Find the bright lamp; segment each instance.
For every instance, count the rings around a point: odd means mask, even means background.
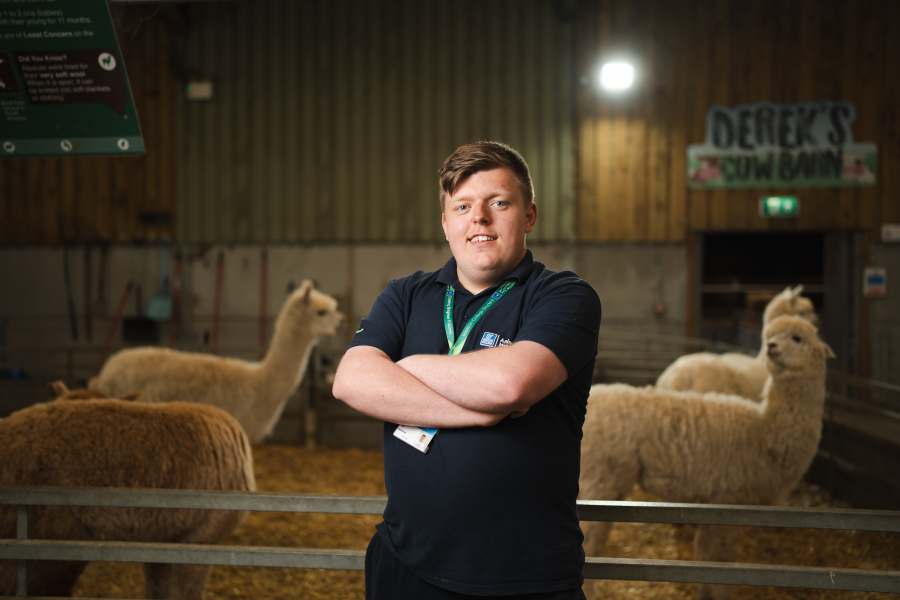
[[[634,81],[634,69],[631,64],[623,62],[611,62],[603,65],[600,72],[600,81],[603,88],[612,91],[618,91],[627,89],[631,87]]]

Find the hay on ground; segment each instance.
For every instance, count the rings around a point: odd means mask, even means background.
[[[900,571],[900,534],[779,528],[745,528],[741,544],[740,562],[843,567]],[[352,449],[308,449],[291,446],[263,445],[253,448],[258,490],[302,493],[385,494],[381,452]],[[363,572],[349,571],[237,567],[214,567],[206,595],[207,600],[246,598],[343,600],[364,598]],[[381,518],[377,516],[300,513],[252,513],[240,530],[225,543],[239,545],[364,549]],[[603,555],[624,558],[692,560],[693,526],[616,523]],[[143,580],[140,565],[121,563],[91,563],[75,589],[75,596],[99,598],[142,598]],[[694,584],[613,581],[597,581],[595,585],[603,598],[674,600],[692,600],[696,597]],[[868,600],[897,598],[893,595],[861,592],[738,586],[733,591],[733,600]],[[846,507],[818,487],[802,483],[786,501],[787,506]],[[656,500],[637,488],[629,499],[639,501]]]

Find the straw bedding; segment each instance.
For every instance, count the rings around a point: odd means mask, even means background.
[[[289,446],[263,445],[253,448],[258,488],[262,491],[279,491],[304,493],[385,494],[381,452],[352,449],[307,449]],[[900,534],[769,528],[745,528],[741,546],[740,562],[900,570]],[[214,567],[205,596],[210,600],[231,598],[280,599],[363,599],[364,591],[363,572],[243,567]],[[273,513],[253,513],[227,544],[365,549],[380,516]],[[691,559],[694,527],[657,524],[615,524],[604,555],[624,558]],[[117,563],[91,563],[75,589],[76,597],[111,598],[141,598],[143,582],[140,565]],[[651,583],[620,581],[597,581],[600,598],[694,600],[695,593],[693,584]],[[888,594],[742,586],[734,588],[733,600],[806,599],[848,600],[853,599],[897,598]],[[831,500],[826,492],[804,483],[785,502],[789,506],[836,507],[847,505]],[[654,500],[636,489],[630,500]]]

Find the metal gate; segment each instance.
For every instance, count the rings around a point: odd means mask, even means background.
[[[0,489],[0,505],[17,505],[17,540],[0,540],[0,560],[17,560],[17,596],[27,596],[27,562],[31,560],[95,561],[364,570],[364,550],[264,547],[157,543],[38,540],[28,539],[28,506],[89,506],[143,508],[200,509],[357,514],[382,514],[386,504],[385,496],[304,495],[263,492],[226,492],[120,489],[73,489],[10,487]],[[603,579],[791,587],[900,593],[900,572],[847,568],[587,557],[583,572],[586,579]],[[900,512],[887,511],[605,501],[578,501],[580,520],[649,523],[724,525],[900,532]]]

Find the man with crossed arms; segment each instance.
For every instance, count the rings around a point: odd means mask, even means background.
[[[499,143],[483,142],[459,147],[440,168],[442,223],[453,257],[439,272],[417,272],[389,283],[361,324],[340,363],[333,389],[335,396],[363,413],[384,420],[384,458],[388,505],[366,553],[366,599],[455,599],[491,596],[525,600],[582,600],[584,551],[576,506],[582,427],[595,359],[601,311],[594,289],[571,272],[553,272],[534,259],[524,240],[536,223],[538,213],[528,166],[516,151]]]

